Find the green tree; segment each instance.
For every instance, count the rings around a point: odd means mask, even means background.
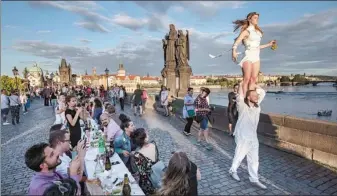
[[[280,82],[290,82],[291,81],[289,77],[287,76],[283,76],[280,78]]]
[[[25,87],[23,81],[19,78],[16,79],[8,76],[6,75],[2,75],[4,76],[0,76],[0,79],[1,89],[4,89],[8,92],[12,92],[10,91],[16,89],[17,86],[20,91],[23,90],[24,90]]]
[[[207,84],[214,84],[214,80],[210,78],[207,78]]]
[[[293,79],[293,82],[304,83],[308,80],[303,76],[299,74],[296,74]]]

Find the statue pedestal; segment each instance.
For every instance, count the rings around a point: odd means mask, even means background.
[[[164,79],[164,86],[166,86],[169,90],[169,97],[173,95],[174,96],[176,96],[176,76],[175,69],[173,68],[165,67],[162,71],[162,75]]]
[[[183,97],[187,94],[187,90],[190,86],[190,77],[192,73],[192,70],[190,66],[186,66],[178,68],[177,73],[178,71],[179,81],[179,89],[177,91],[177,96],[179,97]]]

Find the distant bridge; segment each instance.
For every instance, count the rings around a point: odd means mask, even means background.
[[[322,80],[318,81],[314,81],[298,82],[282,82],[280,83],[282,87],[283,86],[291,86],[289,85],[295,86],[299,84],[303,84],[305,85],[312,84],[313,86],[317,86],[318,83],[333,83],[337,84],[337,80]]]

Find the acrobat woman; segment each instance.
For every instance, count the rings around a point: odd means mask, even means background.
[[[260,71],[260,50],[268,47],[272,47],[272,49],[276,49],[276,41],[274,40],[270,41],[268,44],[260,45],[261,40],[263,32],[259,26],[258,27],[259,14],[255,12],[250,12],[247,16],[245,20],[237,20],[232,23],[235,24],[234,33],[240,28],[240,35],[236,38],[232,48],[232,58],[234,62],[237,62],[238,55],[236,49],[241,42],[245,47],[245,55],[243,59],[238,63],[242,67],[243,77],[243,94],[245,95],[249,86],[252,86],[249,84],[256,84],[259,71]],[[256,90],[250,88],[250,90]]]

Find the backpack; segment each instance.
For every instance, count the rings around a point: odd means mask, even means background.
[[[148,95],[146,91],[144,90],[143,89],[142,96],[141,98],[144,99],[148,99]]]

